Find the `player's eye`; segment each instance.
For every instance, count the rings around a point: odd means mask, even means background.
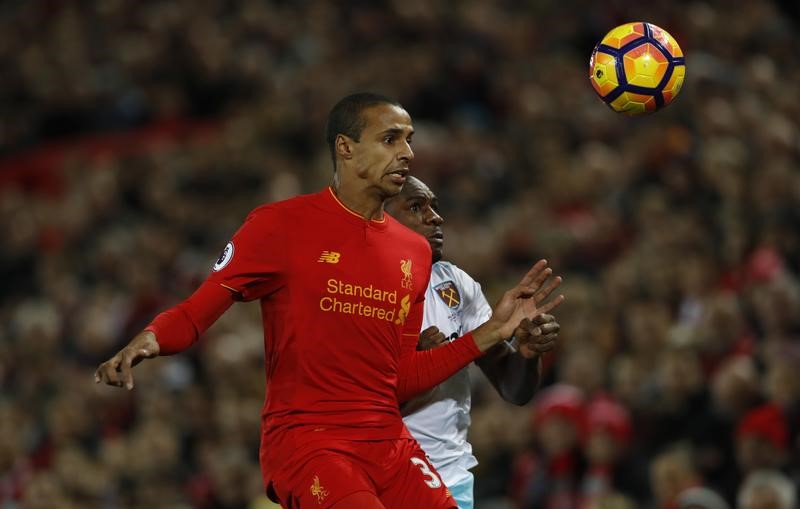
[[[391,136],[387,136],[382,140],[387,144],[392,144],[393,142],[393,137]]]
[[[421,211],[421,207],[419,204],[415,203],[410,205],[409,210],[413,213],[417,213]]]

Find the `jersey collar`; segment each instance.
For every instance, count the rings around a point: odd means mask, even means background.
[[[337,212],[337,214],[346,219],[350,222],[355,224],[364,225],[381,230],[385,229],[388,225],[387,215],[384,211],[383,217],[379,220],[367,219],[357,212],[349,208],[338,199],[333,189],[329,186],[323,194],[327,196],[327,202],[331,209]]]

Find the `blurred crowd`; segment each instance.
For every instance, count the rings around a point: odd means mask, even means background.
[[[133,392],[93,385],[93,370],[161,311],[192,293],[249,210],[266,202],[320,189],[330,181],[331,166],[323,138],[325,116],[338,97],[366,89],[397,96],[411,114],[416,127],[414,172],[438,194],[445,222],[445,255],[480,281],[491,301],[532,262],[543,257],[564,277],[559,350],[546,358],[545,384],[531,405],[510,407],[476,373],[471,439],[480,464],[475,470],[477,509],[795,509],[800,469],[800,182],[800,38],[796,3],[767,0],[650,2],[384,0],[380,1],[182,0],[123,1],[11,0],[0,4],[0,281],[0,509],[262,509],[272,507],[263,495],[257,455],[264,384],[261,329],[256,304],[236,304],[190,352],[143,363],[136,368]],[[612,27],[631,20],[648,20],[670,31],[687,54],[687,81],[675,104],[647,118],[629,119],[613,113],[598,100],[588,82],[588,57],[594,44]]]

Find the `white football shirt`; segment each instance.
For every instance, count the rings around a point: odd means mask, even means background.
[[[470,423],[471,396],[468,369],[464,368],[453,376],[430,391],[406,403],[402,408],[405,424],[424,450],[447,486],[453,486],[471,475],[468,470],[478,464],[477,460],[472,454],[472,448],[467,439],[467,433]],[[491,317],[491,308],[481,290],[480,285],[465,272],[449,262],[435,262],[432,267],[430,282],[426,292],[424,308],[423,330],[428,327],[435,326],[452,341],[482,324]]]

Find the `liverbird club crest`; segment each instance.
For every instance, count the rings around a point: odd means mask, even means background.
[[[457,288],[452,281],[447,281],[435,286],[434,289],[438,295],[449,308],[454,309],[459,306],[461,297]]]

